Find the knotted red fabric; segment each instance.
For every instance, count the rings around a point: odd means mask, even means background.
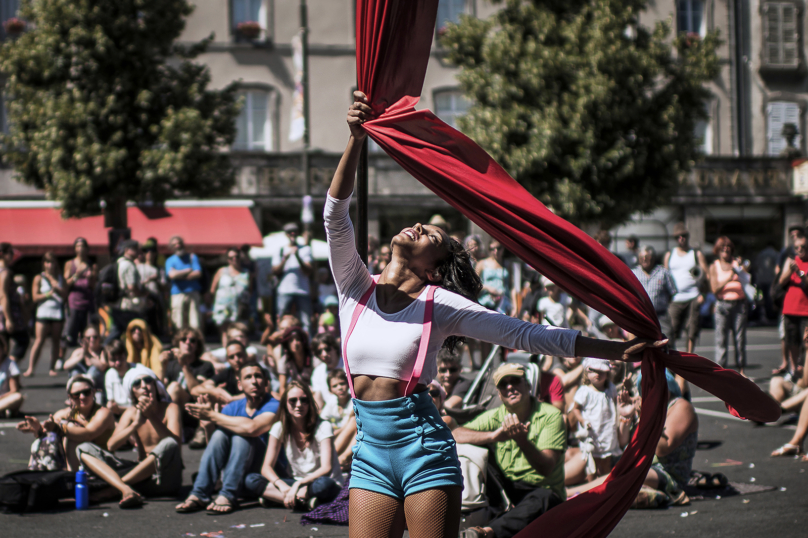
[[[507,247],[512,252],[573,295],[639,337],[657,339],[662,336],[653,306],[638,280],[623,262],[572,224],[556,216],[509,176],[481,147],[427,110],[416,111],[433,41],[438,0],[357,0],[357,60],[358,88],[366,94],[377,117],[363,125],[371,138],[409,173]],[[752,382],[695,354],[646,350],[642,358],[642,386],[643,402],[639,426],[624,454],[604,484],[549,511],[519,533],[518,537],[607,537],[631,505],[649,469],[665,421],[668,395],[664,371],[665,367],[725,401],[732,415],[764,422],[776,420],[780,414],[779,406]]]

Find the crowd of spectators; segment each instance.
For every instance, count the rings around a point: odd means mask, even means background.
[[[55,255],[47,253],[29,291],[35,339],[24,374],[20,369],[29,343],[26,292],[13,283],[14,250],[6,243],[0,244],[0,410],[11,417],[25,410],[20,376],[32,376],[45,342],[51,342],[49,372],[69,371],[68,408],[57,410],[45,421],[25,415],[17,428],[34,436],[29,469],[75,471],[80,464],[116,491],[122,508],[141,506],[146,496],[175,494],[182,483],[182,443],[204,452],[190,495],[175,508],[180,512],[231,513],[246,499],[305,510],[333,501],[348,480],[357,427],[343,364],[336,289],[327,266],[318,264],[295,223],[283,226],[288,242],[264,269],[242,248],[227,249],[224,263],[212,271],[175,236],[167,243],[173,255],[161,261],[157,240],[122,242],[120,258],[100,270],[89,255],[87,241],[80,237],[74,242],[75,255],[61,269]],[[477,535],[508,537],[554,505],[605,480],[637,425],[641,403],[637,366],[580,357],[533,356],[527,361],[512,361],[504,349],[493,364],[492,384],[501,405],[471,407],[464,401],[491,346],[471,340],[458,351],[440,350],[437,377],[428,391],[458,443],[491,447],[492,464],[482,474],[491,476],[511,508],[505,511],[490,502]],[[699,337],[702,307],[711,305],[715,321],[717,362],[726,367],[732,341],[737,371],[744,375],[750,274],[728,237],[716,240],[713,263],[691,246],[685,225],[675,225],[676,247],[662,256],[630,237],[624,259],[648,294],[670,344],[692,352]],[[514,269],[500,243],[471,235],[464,240],[483,284],[480,303],[493,310],[539,324],[577,328],[600,338],[624,340],[632,336],[526,265]],[[791,233],[793,249],[780,257],[769,294],[772,301],[782,300],[783,363],[771,385],[772,395],[787,409],[801,413],[794,438],[772,455],[800,454],[808,428],[808,375],[801,364],[808,335],[808,254],[804,229]],[[684,381],[668,374],[670,397],[665,433],[657,446],[655,462],[634,505],[639,508],[688,503],[683,487],[690,481],[699,425]],[[378,274],[390,260],[390,249],[370,240],[369,269]],[[136,451],[136,461],[119,458],[115,452],[126,446]],[[479,492],[472,476],[464,476],[468,492]],[[597,241],[607,245],[609,238],[600,233]],[[448,227],[442,217],[431,224]]]

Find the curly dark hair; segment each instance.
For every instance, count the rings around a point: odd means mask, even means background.
[[[449,255],[440,263],[435,268],[441,278],[439,285],[472,301],[477,303],[477,298],[482,288],[482,282],[472,265],[470,256],[461,243],[451,237],[448,242]],[[465,338],[455,335],[447,337],[442,346],[453,352],[464,342]]]

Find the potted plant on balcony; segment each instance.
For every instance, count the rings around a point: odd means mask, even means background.
[[[3,22],[4,29],[7,35],[13,36],[17,36],[21,34],[25,31],[26,27],[26,23],[24,20],[14,17],[13,17]]]
[[[243,38],[253,40],[259,37],[261,33],[262,29],[259,23],[255,21],[246,21],[237,24],[236,30],[239,35]]]

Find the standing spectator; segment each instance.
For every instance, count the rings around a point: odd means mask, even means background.
[[[685,327],[687,336],[687,353],[693,352],[700,328],[699,317],[699,309],[704,300],[699,288],[701,280],[706,277],[709,270],[702,252],[690,248],[689,241],[689,233],[684,224],[680,222],[675,225],[673,233],[678,245],[664,256],[664,268],[669,270],[678,290],[671,302],[668,310],[671,322],[671,328],[670,341],[673,346]]]
[[[776,314],[771,295],[771,287],[776,277],[776,261],[778,257],[778,252],[776,251],[772,242],[769,242],[765,248],[758,253],[753,262],[753,272],[756,286],[762,293],[764,304],[765,317],[769,320],[775,319]]]
[[[479,298],[479,303],[489,309],[498,311],[506,315],[511,315],[512,307],[515,303],[512,296],[510,273],[504,265],[505,248],[497,241],[493,240],[489,245],[489,256],[481,260],[476,264],[475,269],[483,284],[483,288]]]
[[[639,238],[635,235],[631,235],[626,238],[625,242],[626,252],[620,257],[629,268],[634,269],[639,263]]]
[[[309,332],[310,323],[313,311],[311,302],[309,277],[313,271],[311,247],[307,246],[298,246],[297,239],[299,230],[297,224],[289,223],[282,227],[289,241],[288,245],[282,248],[273,259],[273,272],[279,280],[276,290],[277,298],[277,307],[276,312],[279,317],[289,312],[292,304],[296,305],[297,310],[296,314],[301,321],[305,331]]]
[[[177,235],[170,239],[169,245],[175,254],[166,260],[165,266],[168,279],[171,281],[171,319],[175,332],[189,327],[199,330],[200,326],[199,308],[200,302],[202,270],[197,256],[186,251],[183,239]]]
[[[64,369],[68,371],[70,376],[81,375],[85,375],[93,379],[96,387],[102,388],[106,369],[107,371],[108,365],[107,358],[102,345],[102,339],[98,330],[93,324],[85,328],[83,337],[81,341],[81,347],[74,350],[70,357],[64,364]]]
[[[389,245],[385,244],[380,247],[379,251],[379,255],[378,268],[379,272],[383,271],[385,267],[389,264],[392,258],[392,253],[391,249]],[[336,295],[336,293],[333,294]]]
[[[795,364],[798,361],[796,356],[789,356],[789,347],[786,341],[784,323],[784,317],[781,311],[779,321],[779,334],[781,342],[781,365],[777,368],[772,370],[772,374],[775,375],[792,372]],[[801,226],[791,226],[788,230],[788,240],[789,244],[781,250],[778,256],[774,271],[778,280],[785,263],[788,258],[794,258],[795,254],[793,246],[795,241],[799,237],[805,236],[805,229]],[[778,308],[782,311],[782,305],[778,304]]]
[[[107,343],[119,338],[131,321],[143,315],[145,304],[145,296],[135,261],[140,254],[140,248],[138,242],[134,240],[127,240],[122,243],[123,256],[117,260],[117,271],[120,294],[120,300],[117,309],[113,309],[113,326],[107,337]]]
[[[728,351],[728,334],[732,330],[734,341],[736,367],[743,376],[746,365],[746,333],[748,309],[747,300],[744,292],[740,273],[741,269],[733,258],[735,250],[733,242],[727,236],[721,236],[715,241],[714,252],[719,258],[711,265],[709,274],[711,288],[717,299],[714,312],[715,326],[716,360],[721,367],[727,367]],[[805,242],[804,237],[801,244],[804,254]],[[802,333],[798,333],[796,338],[800,338]]]
[[[78,237],[74,242],[75,257],[70,260],[64,267],[64,277],[68,293],[67,299],[69,311],[65,333],[67,344],[71,346],[76,346],[84,330],[95,316],[94,310],[95,306],[94,290],[98,274],[97,266],[90,261],[89,254],[89,248],[86,238]]]
[[[214,276],[210,292],[214,296],[213,319],[222,334],[227,326],[230,322],[245,321],[249,318],[249,307],[252,290],[252,283],[251,272],[242,266],[239,250],[232,248],[227,251],[228,265],[220,268]]]
[[[127,351],[127,361],[130,363],[138,363],[143,365],[155,372],[160,380],[163,376],[163,367],[160,357],[162,350],[162,343],[151,332],[147,323],[141,319],[134,319],[129,324],[126,331],[125,340]]]
[[[0,246],[0,334],[6,333],[7,339],[14,342],[8,352],[10,358],[14,361],[21,361],[24,357],[30,340],[24,315],[22,301],[14,281],[14,275],[11,268],[14,262],[14,251],[10,243],[2,242]]]
[[[318,301],[321,308],[320,312],[324,311],[324,306],[325,300],[329,297],[337,295],[337,289],[330,271],[328,267],[321,267],[317,269],[317,289]]]
[[[678,290],[670,272],[664,267],[658,264],[655,250],[650,246],[644,246],[640,251],[639,266],[632,271],[638,279],[651,300],[659,321],[662,333],[666,336],[671,333],[671,324],[668,312],[669,303]]]
[[[808,340],[808,280],[805,275],[808,270],[808,239],[803,235],[797,238],[794,244],[795,257],[786,259],[779,277],[780,284],[787,289],[783,305],[784,328],[788,347],[787,352],[789,359],[788,367],[793,379],[801,345],[805,345]]]
[[[545,325],[566,328],[570,328],[573,311],[571,307],[572,303],[572,299],[567,295],[553,282],[545,276],[541,276],[541,281],[547,293],[547,295],[539,299],[536,308],[540,320],[540,324]]]
[[[46,252],[43,258],[43,271],[34,277],[32,288],[32,297],[36,307],[35,340],[31,350],[28,367],[23,376],[32,378],[45,341],[51,339],[51,360],[49,370],[51,376],[57,376],[56,365],[63,352],[61,340],[64,317],[65,282],[60,272],[57,259],[52,252]]]
[[[7,355],[7,343],[3,335],[0,333],[0,411],[7,419],[15,414],[22,405],[24,397],[20,392],[20,372],[16,363]]]
[[[609,251],[612,240],[612,237],[609,231],[604,229],[600,229],[594,236],[594,239],[601,245]]]
[[[464,239],[464,248],[468,253],[473,267],[476,267],[477,262],[479,261],[479,257],[482,253],[482,240],[478,234],[471,234]]]
[[[167,281],[164,269],[157,264],[158,252],[156,239],[150,238],[142,245],[141,254],[137,261],[137,269],[141,278],[141,284],[147,297],[146,320],[154,333],[159,336],[165,335],[165,315],[164,292]]]
[[[235,373],[239,390],[246,396],[226,405],[220,412],[216,411],[207,397],[202,397],[198,403],[185,405],[188,412],[201,421],[209,421],[216,426],[201,460],[194,486],[188,498],[175,509],[181,513],[193,512],[206,508],[210,515],[231,513],[235,510],[240,492],[244,485],[244,479],[249,472],[260,472],[262,456],[266,451],[268,433],[278,409],[278,401],[268,394],[266,372],[256,362],[244,362]],[[221,473],[222,485],[215,500],[212,494]]]

